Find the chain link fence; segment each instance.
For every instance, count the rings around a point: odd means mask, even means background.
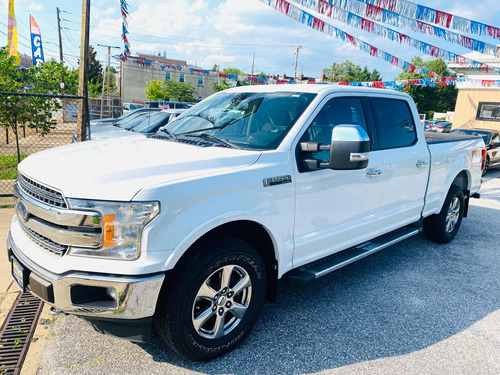
[[[27,93],[14,93],[0,92],[0,196],[9,196],[13,194],[13,184],[17,177],[17,168],[18,162],[31,154],[50,148],[71,143],[73,133],[77,131],[77,123],[78,111],[83,101],[83,97],[75,96],[51,95]]]

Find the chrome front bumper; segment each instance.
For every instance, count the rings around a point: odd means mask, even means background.
[[[82,272],[73,272],[62,275],[56,275],[38,266],[25,257],[21,251],[17,249],[10,233],[7,242],[7,247],[10,261],[17,261],[24,270],[25,285],[30,292],[56,308],[66,313],[98,319],[100,318],[125,319],[135,320],[153,316],[155,311],[157,300],[165,277],[163,273],[150,275],[142,277],[95,274]],[[111,292],[103,298],[95,297],[101,295],[107,291]]]

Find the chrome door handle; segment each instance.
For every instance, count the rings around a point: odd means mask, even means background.
[[[418,161],[416,165],[417,168],[421,168],[426,167],[428,166],[428,162],[424,161]]]
[[[380,176],[382,173],[382,171],[380,170],[370,170],[372,171],[368,171],[366,174],[367,177],[372,178]]]

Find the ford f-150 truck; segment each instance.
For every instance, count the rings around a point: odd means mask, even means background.
[[[309,281],[423,231],[430,240],[445,244],[454,238],[467,212],[470,197],[478,197],[485,154],[482,138],[434,133],[426,140],[414,102],[408,95],[385,90],[318,85],[272,85],[235,88],[213,95],[182,114],[156,134],[67,145],[32,155],[19,164],[15,193],[15,212],[7,244],[14,279],[22,290],[28,290],[60,311],[86,318],[98,331],[137,341],[148,340],[153,324],[166,343],[181,356],[196,360],[208,360],[231,350],[248,334],[258,317],[265,299],[274,299],[277,281],[283,277]]]

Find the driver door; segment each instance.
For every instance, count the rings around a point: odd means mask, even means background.
[[[294,235],[295,247],[293,263],[295,267],[302,265],[373,238],[373,234],[381,229],[377,220],[383,183],[376,171],[379,163],[371,154],[367,169],[349,170],[333,170],[329,169],[307,170],[304,166],[304,158],[312,158],[328,161],[329,151],[323,151],[316,153],[303,153],[300,149],[300,142],[316,142],[329,145],[333,128],[341,124],[354,124],[362,126],[369,135],[362,98],[351,96],[331,97],[318,112],[302,136],[297,146],[297,162],[298,172],[295,177],[296,185],[296,209]]]

